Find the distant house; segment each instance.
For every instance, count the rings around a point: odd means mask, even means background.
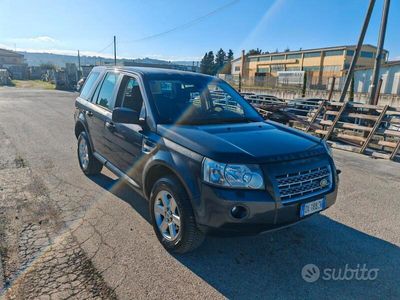
[[[0,66],[15,65],[19,65],[24,64],[24,56],[14,51],[4,49],[0,49]]]
[[[9,50],[5,49],[0,49],[0,68],[6,68],[10,73],[12,78],[15,79],[27,79],[28,77],[28,70],[27,65],[24,60],[24,56],[14,51]]]

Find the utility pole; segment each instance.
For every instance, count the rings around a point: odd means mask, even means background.
[[[81,69],[81,65],[80,56],[80,52],[78,49],[78,70],[80,73]]]
[[[382,60],[382,55],[385,37],[386,32],[386,28],[388,15],[390,3],[390,0],[385,0],[383,9],[381,22],[379,35],[378,40],[378,46],[375,59],[374,67],[372,75],[372,79],[370,87],[369,103],[371,104],[375,102],[374,101],[376,97],[377,90],[377,86],[379,78],[380,67]]]
[[[364,39],[369,23],[372,12],[375,4],[375,0],[370,0],[369,6],[365,18],[361,31],[359,38],[358,43],[354,52],[351,64],[347,73],[346,79],[340,97],[339,101],[343,103],[350,84],[359,55],[360,55],[361,49]]]
[[[117,63],[116,56],[116,37],[114,34],[114,63],[115,67]]]
[[[78,70],[77,74],[78,76],[78,80],[80,79],[82,75],[81,68],[80,56],[80,52],[78,49]]]

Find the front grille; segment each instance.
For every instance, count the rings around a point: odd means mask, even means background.
[[[329,190],[332,186],[332,179],[331,170],[329,166],[320,167],[309,170],[286,174],[276,176],[278,187],[279,195],[282,202],[291,202],[299,200],[303,198],[318,194]]]

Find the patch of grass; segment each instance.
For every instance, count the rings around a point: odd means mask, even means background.
[[[15,164],[17,168],[23,168],[27,166],[26,162],[25,161],[22,157],[18,155],[15,159]]]
[[[36,89],[50,90],[54,90],[55,88],[55,84],[52,84],[52,83],[40,80],[12,80],[12,84],[17,88]]]

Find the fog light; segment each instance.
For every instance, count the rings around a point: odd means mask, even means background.
[[[242,206],[234,206],[231,210],[231,214],[233,218],[237,219],[241,219],[247,216],[248,212],[246,208]]]

